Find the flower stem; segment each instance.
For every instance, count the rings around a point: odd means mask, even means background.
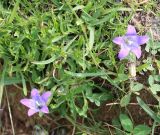
[[[129,72],[129,73],[131,77],[132,78],[136,77],[136,62],[133,62],[129,63],[129,68],[128,66]]]

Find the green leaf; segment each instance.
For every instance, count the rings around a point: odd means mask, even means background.
[[[123,82],[127,80],[128,80],[128,75],[124,74],[118,74],[117,78],[115,79],[114,80],[115,83],[118,83]]]
[[[17,11],[19,7],[20,0],[17,0],[12,12],[8,22],[11,23],[14,19],[16,15],[17,17]]]
[[[137,97],[138,104],[139,104],[150,117],[159,123],[160,123],[160,118],[158,117],[157,116],[148,106],[148,105],[144,103],[144,102],[141,98]]]
[[[76,39],[78,36],[77,34],[75,37],[66,44],[66,47],[65,45],[63,49],[65,50],[63,51],[67,51],[67,50],[70,46]]]
[[[23,74],[21,73],[23,72],[20,73],[21,75],[23,88],[23,92],[25,96],[27,96],[27,92],[26,81]]]
[[[160,75],[154,75],[154,80],[158,82],[160,82]]]
[[[124,134],[121,130],[121,122],[120,124],[119,119],[114,119],[112,120],[112,124],[115,128],[116,126],[115,130],[115,134],[118,135],[124,135]]]
[[[153,94],[157,94],[158,91],[160,91],[160,85],[158,84],[153,84],[153,86],[152,84],[150,88]]]
[[[146,64],[143,64],[137,67],[136,70],[138,72],[140,72],[148,68],[150,65],[149,63],[144,63]]]
[[[159,60],[155,60],[155,61],[157,65],[158,69],[160,69],[160,61]]]
[[[101,19],[96,20],[98,19],[91,20],[93,21],[91,22],[90,23],[91,26],[99,25],[110,20],[113,16],[113,14],[109,14],[105,16]]]
[[[132,88],[132,91],[136,92],[141,90],[142,88],[143,90],[143,84],[139,83],[135,83]]]
[[[52,38],[52,43],[54,43],[60,40],[66,36],[67,35],[61,35],[63,36],[58,36],[53,39]]]
[[[92,50],[94,42],[94,30],[95,32],[94,27],[88,27],[88,28],[90,31],[89,44],[88,48],[90,52]]]
[[[125,114],[120,114],[120,116],[119,116],[121,124],[124,129],[125,130],[129,132],[132,132],[133,130],[133,124],[129,117]]]
[[[148,79],[148,82],[150,86],[154,84],[154,79],[152,75],[150,75]]]
[[[72,76],[81,78],[90,77],[101,76],[105,76],[105,73],[104,72],[90,73],[76,73],[65,70],[65,73]]]
[[[105,92],[101,93],[92,93],[92,90],[91,89],[87,89],[86,94],[87,99],[91,100],[90,101],[90,102],[94,102],[97,106],[100,106],[100,103],[103,101],[105,101],[109,99],[112,99],[112,95],[109,93],[103,93]]]
[[[10,85],[19,83],[23,83],[22,82],[21,78],[16,77],[12,77],[8,78],[10,77],[5,77],[4,84],[5,85]]]
[[[36,61],[32,62],[33,64],[42,65],[48,64],[54,62],[55,61],[57,57],[55,56],[51,57],[50,59],[43,61]]]
[[[151,128],[145,125],[139,125],[135,127],[133,131],[133,135],[149,135],[151,131]]]
[[[121,99],[120,103],[121,107],[124,107],[128,105],[130,101],[131,95],[130,93],[126,95]]]
[[[2,74],[1,78],[0,79],[0,108],[1,108],[3,96],[4,88],[4,83],[6,71],[7,67],[7,63],[4,63]]]
[[[84,103],[82,109],[80,108],[75,105],[75,108],[78,114],[81,116],[87,117],[88,103],[86,99],[84,97]]]

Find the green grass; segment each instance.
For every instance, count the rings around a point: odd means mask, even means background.
[[[77,117],[81,116],[85,119],[90,119],[87,112],[91,109],[90,102],[95,103],[98,107],[103,102],[108,100],[110,102],[117,101],[126,106],[128,105],[132,96],[137,94],[142,89],[132,91],[129,86],[131,84],[137,87],[137,83],[143,83],[140,79],[132,83],[128,75],[127,60],[119,61],[117,55],[119,48],[117,45],[113,44],[112,39],[117,36],[125,34],[127,26],[130,21],[137,12],[142,12],[146,13],[150,11],[156,15],[156,9],[156,2],[152,0],[144,5],[134,5],[130,6],[124,3],[119,3],[112,0],[56,0],[36,0],[32,2],[28,0],[2,0],[0,7],[0,53],[1,63],[3,66],[3,72],[1,72],[1,87],[0,91],[3,91],[3,87],[9,84],[13,84],[21,82],[23,86],[23,93],[25,96],[29,94],[30,90],[26,88],[28,83],[32,87],[36,87],[43,91],[44,89],[53,91],[53,98],[50,105],[51,113],[58,112],[62,117],[66,117],[71,114],[74,117],[68,119],[73,124],[75,122],[76,129],[87,134],[87,130],[90,130],[91,134],[94,132],[94,123],[91,129],[85,129],[88,127],[79,126],[76,122]],[[154,65],[153,70],[148,67],[151,65],[142,62],[148,58],[143,57],[143,60],[138,61],[139,65],[137,69],[140,73],[145,70],[144,75],[148,73],[153,76],[154,84],[160,81],[158,72],[159,66],[154,64],[156,59],[159,63],[159,51],[156,47],[156,54],[149,54],[153,50],[153,44],[149,43],[150,50],[142,55],[151,58],[150,63]],[[157,94],[153,93],[153,87],[147,83],[143,88],[147,88],[150,93],[159,101],[159,98]],[[108,133],[105,127],[102,128],[97,129],[97,134],[103,134]],[[135,26],[141,28],[141,33],[143,33],[145,26],[139,25]],[[127,132],[122,127],[123,132]],[[152,38],[150,41],[155,42]],[[104,125],[102,122],[100,126]],[[158,89],[154,90],[155,91],[159,91]]]

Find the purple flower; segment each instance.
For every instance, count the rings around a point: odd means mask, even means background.
[[[49,113],[48,107],[47,106],[47,102],[52,93],[50,91],[44,92],[40,97],[40,95],[37,89],[33,88],[35,89],[32,89],[31,94],[31,99],[24,99],[20,100],[20,104],[21,103],[29,108],[28,112],[28,116],[32,116],[34,114],[38,112]]]
[[[149,37],[147,36],[138,36],[136,32],[135,27],[131,25],[128,25],[127,32],[124,36],[114,38],[113,41],[116,44],[120,45],[121,48],[119,53],[118,56],[120,60],[126,57],[127,57],[130,52],[134,53],[138,59],[141,57],[141,49],[140,45],[145,44],[149,39]]]

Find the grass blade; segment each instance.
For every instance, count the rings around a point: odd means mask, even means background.
[[[9,85],[21,83],[23,81],[19,78],[15,77],[9,78],[10,77],[5,77],[4,84],[5,85]]]
[[[0,108],[1,106],[2,100],[4,87],[4,81],[6,69],[6,64],[4,64],[2,75],[0,83]]]
[[[160,123],[160,118],[158,117],[157,116],[148,106],[148,105],[144,103],[144,102],[141,98],[137,97],[138,104],[139,104],[150,117],[159,123]]]
[[[50,59],[43,61],[37,61],[31,62],[34,64],[41,65],[45,65],[51,63],[55,61],[57,57],[55,56],[51,57]]]
[[[19,7],[20,0],[17,0],[12,12],[10,18],[9,19],[9,23],[13,23],[12,22],[14,18],[17,14],[17,11]]]
[[[72,76],[81,78],[90,77],[103,76],[106,74],[102,72],[92,73],[75,73],[65,70],[65,73]]]
[[[26,97],[27,95],[27,91],[26,82],[24,77],[22,73],[21,74],[22,82],[23,88],[23,92]]]
[[[89,44],[88,48],[89,46],[88,50],[89,49],[90,52],[92,50],[94,42],[94,31],[95,31],[93,27],[88,27],[88,28],[90,31]]]

